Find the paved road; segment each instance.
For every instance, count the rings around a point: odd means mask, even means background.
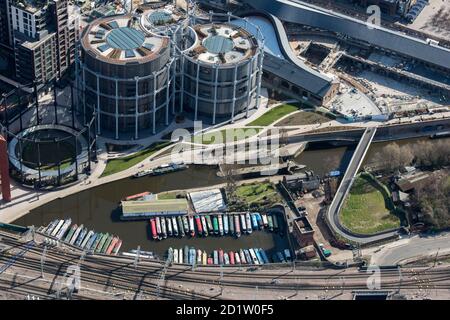
[[[355,150],[351,160],[342,180],[330,206],[327,212],[327,220],[330,227],[334,232],[351,241],[365,244],[375,242],[387,238],[395,237],[400,232],[395,231],[369,236],[361,236],[348,232],[341,224],[339,218],[339,213],[342,205],[351,187],[353,180],[357,173],[376,132],[377,128],[367,128],[363,134],[359,143]]]
[[[373,253],[371,260],[371,264],[378,265],[390,265],[403,264],[408,261],[416,260],[421,258],[430,257],[434,258],[438,254],[442,256],[450,254],[450,233],[443,233],[435,236],[423,237],[416,236],[400,240],[395,242],[381,247]]]

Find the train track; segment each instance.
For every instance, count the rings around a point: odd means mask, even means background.
[[[54,253],[49,250],[47,256],[43,272],[49,274],[55,277],[64,276],[64,271],[70,266],[78,263],[79,265],[83,283],[94,285],[103,284],[107,284],[117,289],[126,290],[133,290],[135,287],[146,294],[171,299],[210,299],[214,298],[213,296],[183,291],[163,284],[158,284],[142,280],[146,277],[157,281],[160,277],[158,268],[154,269],[154,275],[138,272],[126,265],[118,266],[127,268],[125,273],[114,274],[114,270],[117,266],[111,266],[104,262],[100,265],[95,261],[79,261],[79,256],[75,258],[73,255],[66,257],[61,253]],[[34,256],[29,254],[16,260],[14,264],[15,268],[21,268],[41,273],[41,260],[40,256],[41,252],[36,252],[35,248]],[[8,262],[9,256],[1,255],[0,261]]]
[[[303,290],[320,290],[338,288],[344,288],[348,290],[362,290],[367,288],[366,283],[369,274],[361,272],[346,273],[341,271],[329,273],[323,272],[318,275],[318,272],[281,274],[274,272],[242,272],[235,269],[223,268],[223,277],[220,277],[219,267],[212,270],[200,270],[192,271],[190,267],[178,265],[167,268],[165,282],[161,283],[161,274],[164,268],[161,262],[140,262],[138,268],[134,268],[132,260],[98,256],[87,256],[80,262],[80,255],[76,253],[64,253],[55,249],[49,249],[47,253],[44,272],[58,277],[69,265],[79,264],[83,282],[93,285],[101,284],[123,290],[130,290],[142,292],[147,295],[170,299],[215,299],[218,295],[209,295],[190,292],[190,293],[171,287],[166,283],[171,282],[195,285],[209,285],[233,288],[254,288],[256,284],[261,290],[276,290],[281,291],[302,289]],[[437,290],[450,288],[450,269],[422,269],[410,270],[402,270],[403,279],[399,280],[399,270],[381,270],[380,274],[387,280],[382,282],[384,289],[409,289],[432,288]],[[43,247],[38,246],[30,249],[27,255],[17,260],[13,266],[39,272],[41,271],[41,262],[40,258]],[[10,238],[2,240],[13,248],[18,249],[22,248],[25,244],[17,239]],[[8,261],[7,255],[0,255],[0,261]],[[295,279],[295,284],[291,281]]]
[[[295,274],[288,268],[284,269],[290,270],[280,276],[280,272],[255,272],[251,273],[253,279],[258,278],[268,279],[277,277],[281,279],[297,279],[295,278],[321,279],[327,277],[339,276],[343,270],[337,271],[333,270],[333,273],[321,274],[308,272],[304,274],[299,274],[297,269]],[[133,263],[133,260],[128,258],[124,259],[117,259],[117,257],[99,256],[91,256],[89,255],[85,257],[85,261],[91,261],[96,264],[105,266],[109,269],[126,267]],[[217,276],[220,272],[220,268],[216,267],[199,267],[195,271],[191,271],[191,266],[187,265],[181,265],[172,265],[168,270],[168,276],[172,273],[176,274],[182,272],[191,275],[212,275]],[[69,257],[73,261],[77,261],[81,258],[79,253],[62,252],[54,250],[49,250],[46,255],[57,261],[68,261]],[[141,261],[139,264],[139,271],[147,272],[158,271],[162,269],[164,263],[157,261]],[[231,267],[224,267],[222,270],[224,276],[243,277],[248,278],[249,272],[243,272]],[[351,274],[346,274],[345,277],[352,278],[366,278],[368,273],[360,272],[356,272]],[[380,272],[384,275],[399,275],[398,269],[381,269]],[[402,271],[403,275],[414,275],[420,273],[421,268],[417,269],[406,269]],[[446,269],[442,270],[436,269],[425,269],[429,273],[435,273],[450,272]],[[40,256],[43,248],[38,246],[29,250]],[[23,243],[13,239],[12,244],[22,247]],[[240,267],[245,267],[245,264]]]

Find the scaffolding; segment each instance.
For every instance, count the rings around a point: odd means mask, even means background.
[[[80,122],[75,111],[77,101],[74,100],[74,89],[79,90],[72,85],[62,90],[58,90],[57,86],[53,85],[53,99],[49,102],[39,103],[36,95],[34,100],[21,110],[12,118],[5,115],[0,122],[0,131],[8,142],[8,156],[10,164],[10,175],[24,185],[27,185],[37,190],[39,189],[56,187],[76,181],[84,174],[90,174],[91,161],[95,160],[96,152],[96,137],[91,129],[93,125],[92,121],[83,126]],[[22,89],[18,88],[17,93]]]

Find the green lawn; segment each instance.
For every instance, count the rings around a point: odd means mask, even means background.
[[[73,162],[72,159],[65,159],[67,160],[63,160],[60,165],[60,170],[66,169],[67,167],[71,166]],[[53,170],[58,170],[58,165],[51,165],[47,166],[41,166],[41,170],[44,170],[48,171]],[[38,168],[39,167],[36,167],[36,171]]]
[[[194,136],[191,142],[197,143],[201,143],[206,145],[211,144],[216,144],[228,142],[240,141],[255,135],[259,133],[263,128],[238,128],[236,129],[224,129],[219,131],[211,132],[206,133],[202,135],[201,134]]]
[[[175,191],[171,192],[166,192],[160,193],[157,195],[159,200],[168,200],[177,199],[177,195],[179,197],[185,197],[186,195],[186,193],[184,192],[178,192]]]
[[[250,123],[246,125],[249,126],[267,126],[273,123],[277,120],[286,115],[298,110],[299,108],[298,106],[290,104],[285,104],[276,107],[272,109],[265,113],[261,116]]]
[[[275,125],[278,126],[283,126],[304,125],[315,124],[327,122],[331,121],[331,119],[318,113],[309,111],[305,111],[303,112],[298,112],[280,121]]]
[[[370,234],[394,228],[400,227],[401,221],[396,215],[392,214],[389,208],[389,200],[378,185],[365,176],[358,176],[355,181],[345,202],[342,210],[340,214],[341,223],[351,231],[362,234]]]
[[[149,147],[134,154],[126,157],[109,160],[101,176],[104,177],[127,169],[137,164],[153,154],[158,151],[171,144],[169,141],[165,142],[162,141],[154,143]]]
[[[263,183],[257,183],[245,185],[242,185],[236,188],[236,196],[245,202],[249,204],[254,203],[261,202],[262,200],[267,201],[267,200],[273,203],[280,202],[282,201],[281,197],[276,190],[273,184],[268,182]]]

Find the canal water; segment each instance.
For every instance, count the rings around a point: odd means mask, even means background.
[[[119,214],[118,205],[120,200],[126,196],[146,191],[159,192],[177,189],[181,190],[192,188],[206,187],[225,182],[216,175],[217,168],[204,166],[191,166],[186,170],[155,177],[144,177],[136,179],[128,178],[109,183],[56,200],[35,209],[27,215],[15,221],[16,224],[28,226],[33,225],[37,227],[47,224],[55,218],[72,218],[73,223],[81,224],[98,232],[108,232],[119,236],[123,241],[122,251],[127,251],[135,249],[140,245],[142,250],[152,251],[161,256],[166,252],[169,247],[181,248],[187,245],[209,252],[221,248],[226,251],[254,247],[265,249],[269,254],[289,247],[287,237],[264,231],[254,232],[250,235],[243,235],[238,240],[230,236],[200,238],[196,237],[170,238],[160,241],[151,240],[148,221],[133,221],[125,222],[118,219]],[[309,148],[295,159],[298,163],[306,165],[317,174],[322,175],[332,170],[339,170],[344,171],[350,160],[355,146],[330,147],[330,145],[312,144]],[[366,156],[370,158],[387,143],[374,143]],[[418,139],[402,140],[401,144],[417,143]]]

